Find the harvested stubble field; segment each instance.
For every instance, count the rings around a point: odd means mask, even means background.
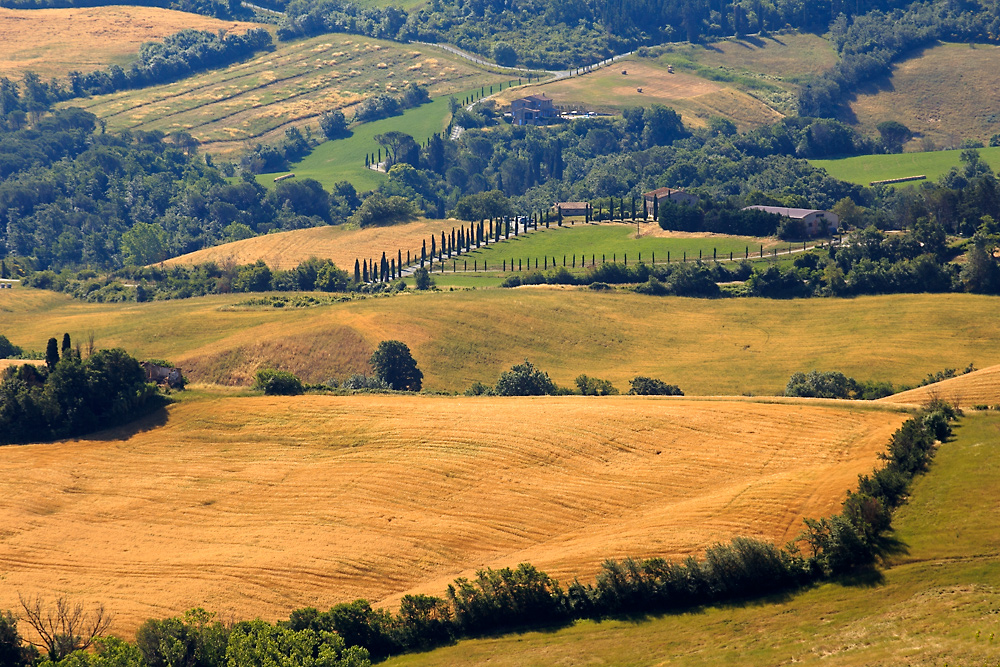
[[[983,91],[995,90],[1000,82],[1000,46],[945,43],[929,48],[918,55],[894,65],[891,78],[878,81],[862,90],[850,105],[851,112],[865,132],[877,136],[876,124],[888,120],[900,121],[917,135],[906,147],[910,150],[926,150],[925,139],[937,146],[957,148],[964,139],[976,139],[985,142],[1000,131],[998,120],[1000,105],[994,95],[984,95]]]
[[[425,86],[434,97],[505,79],[476,68],[473,64],[431,46],[405,45],[352,35],[332,34],[281,45],[274,51],[216,71],[199,74],[179,82],[96,97],[77,104],[106,121],[109,130],[159,130],[165,132],[186,131],[200,141],[209,152],[235,152],[246,148],[246,142],[280,138],[287,127],[311,122],[316,130],[318,116],[326,110],[343,109],[350,120],[352,107],[365,98],[381,92],[396,92],[412,82]]]
[[[669,74],[665,65],[646,59],[625,59],[611,66],[580,76],[503,93],[496,98],[506,104],[527,94],[543,93],[552,98],[557,106],[612,113],[619,112],[625,107],[642,106],[658,103],[670,106],[680,114],[685,124],[691,127],[704,127],[711,116],[729,117],[743,131],[775,122],[781,118],[781,114],[757,99],[735,88],[691,74],[680,72]]]
[[[588,664],[627,667],[674,664],[686,667],[804,665],[850,667],[894,666],[993,665],[997,660],[997,644],[1000,638],[996,609],[1000,608],[1000,534],[995,528],[1000,517],[1000,438],[1000,417],[994,414],[973,414],[961,419],[954,439],[940,446],[929,472],[915,481],[909,498],[893,520],[897,552],[889,556],[877,575],[846,578],[788,596],[777,595],[758,601],[711,607],[647,618],[581,622],[557,631],[530,632],[466,641],[431,652],[404,656],[386,662],[391,667],[467,666],[488,664],[494,667],[544,667],[555,664]]]
[[[208,262],[245,264],[263,260],[273,269],[287,270],[312,257],[332,260],[340,268],[353,273],[355,259],[380,259],[382,251],[395,256],[396,249],[402,249],[405,258],[406,251],[419,253],[420,244],[432,235],[438,235],[458,223],[454,221],[422,220],[416,222],[392,226],[351,229],[340,226],[327,226],[265,235],[208,248],[167,260],[164,265],[194,265]]]
[[[104,602],[117,614],[113,631],[130,634],[142,620],[201,606],[240,618],[278,618],[301,606],[325,606],[360,596],[389,603],[408,591],[442,594],[449,580],[484,566],[509,566],[528,560],[564,580],[591,577],[605,557],[695,554],[714,541],[747,534],[782,543],[799,533],[802,516],[825,516],[836,509],[858,474],[872,468],[890,433],[906,418],[902,413],[804,401],[776,405],[737,400],[553,397],[512,399],[390,396],[203,397],[183,401],[133,426],[69,442],[0,448],[0,510],[6,519],[0,546],[0,609],[17,607],[17,592]]]
[[[974,372],[903,392],[881,399],[880,402],[916,405],[924,405],[935,399],[940,399],[961,407],[967,408],[977,405],[1000,406],[1000,366],[992,366]]]
[[[70,71],[86,72],[113,64],[126,65],[134,57],[142,43],[158,40],[185,29],[234,32],[241,33],[259,24],[221,20],[196,14],[150,7],[109,6],[82,8],[17,10],[0,7],[0,76],[19,80],[26,71],[33,71],[45,79],[67,76]]]
[[[95,304],[77,301],[54,293],[21,288],[0,293],[2,331],[16,346],[43,351],[48,337],[69,332],[74,340],[85,340],[92,331],[99,347],[122,346],[140,357],[167,359],[181,366],[193,380],[245,385],[259,366],[283,367],[314,383],[368,369],[367,360],[381,339],[400,339],[412,349],[430,390],[462,391],[475,381],[493,383],[502,371],[528,357],[565,387],[580,373],[607,379],[623,391],[635,375],[650,375],[678,385],[689,395],[780,395],[793,372],[838,370],[854,378],[914,385],[932,371],[974,363],[982,367],[1000,363],[1000,316],[993,297],[963,294],[911,295],[799,300],[673,298],[558,288],[411,293],[301,309],[240,306],[253,295],[225,295],[149,303]]]

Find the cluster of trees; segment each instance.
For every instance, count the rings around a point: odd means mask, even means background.
[[[900,0],[872,0],[850,4],[826,0],[806,11],[800,3],[791,0],[763,3],[753,0],[718,2],[708,0],[653,2],[646,0],[517,0],[439,0],[409,11],[396,7],[370,7],[340,0],[266,0],[261,4],[286,11],[278,29],[281,39],[331,32],[347,32],[400,41],[447,42],[493,60],[501,65],[551,69],[566,69],[588,65],[639,46],[686,40],[693,41],[776,30],[791,27],[824,32],[831,21],[842,12],[852,15],[904,5]]]
[[[240,667],[263,664],[362,666],[406,651],[427,650],[461,638],[488,635],[509,630],[556,626],[577,620],[685,610],[699,606],[771,594],[871,567],[885,550],[893,509],[900,505],[913,478],[926,470],[933,456],[935,442],[948,439],[956,412],[946,404],[936,403],[907,421],[894,433],[877,469],[859,478],[858,490],[849,493],[839,514],[823,519],[807,519],[799,538],[783,548],[754,539],[740,537],[708,547],[701,560],[691,557],[679,562],[659,558],[606,560],[592,585],[575,581],[565,589],[556,580],[526,562],[512,568],[479,570],[474,578],[459,578],[449,585],[445,597],[405,595],[397,613],[374,608],[365,600],[339,604],[324,612],[311,607],[293,611],[288,620],[272,624],[257,620],[225,626],[202,610],[193,610],[182,617],[146,621],[137,631],[135,644],[113,639],[103,640],[96,654],[57,652],[45,667],[150,667],[177,663],[213,667]],[[0,616],[0,656],[12,654],[11,664],[19,665],[22,648],[14,619]]]
[[[850,20],[847,15],[839,14],[830,26],[831,38],[841,57],[833,69],[804,87],[799,98],[800,115],[836,117],[843,113],[846,100],[864,83],[891,75],[892,64],[913,51],[939,40],[995,42],[1000,34],[1000,9],[995,4],[979,0],[957,3],[946,0],[920,0],[902,7],[896,3],[880,3],[871,11]]]
[[[217,68],[246,59],[258,52],[273,48],[271,34],[263,28],[253,28],[243,33],[224,34],[190,29],[186,29],[167,37],[161,42],[148,42],[141,45],[137,56],[127,70],[115,65],[85,73],[70,71],[67,89],[54,84],[47,85],[47,93],[53,101],[85,96],[111,93],[117,91],[176,81],[201,71]]]
[[[508,370],[503,372],[493,387],[477,381],[472,384],[465,394],[471,396],[487,395],[492,396],[524,396],[565,395],[574,394],[573,390],[557,386],[546,373],[525,359],[523,363],[514,365]],[[671,385],[657,379],[643,376],[638,376],[630,380],[630,395],[684,395],[676,385]],[[619,391],[610,381],[581,374],[574,380],[578,394],[586,396],[597,396],[618,395]]]
[[[787,396],[840,399],[873,400],[891,395],[897,392],[892,383],[871,381],[860,382],[837,371],[823,372],[813,370],[807,373],[797,372],[791,376],[783,393]]]
[[[127,422],[163,403],[154,386],[145,383],[145,374],[138,361],[121,349],[99,350],[83,359],[78,347],[74,352],[68,334],[63,337],[61,352],[55,338],[49,339],[44,366],[29,364],[7,367],[0,376],[0,445],[46,440],[76,436],[104,427]]]

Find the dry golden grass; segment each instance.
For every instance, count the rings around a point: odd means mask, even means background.
[[[803,401],[784,404],[629,397],[464,398],[386,396],[208,397],[184,401],[126,431],[116,430],[76,441],[0,448],[0,512],[5,518],[0,547],[0,609],[16,607],[18,592],[105,602],[117,615],[113,632],[128,634],[143,620],[201,606],[240,617],[278,618],[306,604],[321,607],[360,596],[389,603],[408,591],[442,594],[446,582],[482,567],[532,562],[564,580],[591,577],[605,557],[693,554],[714,541],[742,534],[783,542],[798,533],[802,517],[833,512],[860,472],[869,471],[892,430],[905,418],[899,413]]]
[[[0,7],[0,76],[19,80],[26,71],[34,71],[44,78],[64,77],[72,70],[85,72],[115,64],[124,65],[135,55],[143,42],[158,40],[184,29],[236,32],[244,32],[258,24],[221,20],[196,14],[148,7],[112,6],[87,8],[18,10]]]
[[[614,113],[626,107],[660,103],[673,107],[688,126],[703,127],[711,116],[723,116],[732,119],[743,130],[778,121],[783,116],[765,104],[741,91],[710,80],[682,72],[668,73],[665,65],[649,60],[630,59],[585,75],[551,83],[519,88],[498,95],[497,99],[504,104],[528,94],[545,93],[559,106]]]
[[[976,405],[984,405],[995,406],[1000,405],[1000,366],[992,366],[971,373],[896,394],[879,400],[885,403],[894,403],[912,405],[923,405],[935,399],[940,399],[961,407],[970,407]]]
[[[246,264],[262,259],[272,268],[287,270],[312,257],[330,259],[340,268],[352,272],[355,260],[375,257],[371,253],[378,252],[377,261],[381,256],[381,252],[401,250],[405,259],[407,251],[419,253],[421,243],[433,235],[440,236],[441,231],[449,232],[454,227],[469,224],[450,220],[422,220],[412,223],[383,227],[371,227],[360,229],[328,226],[270,234],[208,248],[167,260],[166,265],[194,265],[208,262]]]
[[[962,139],[975,138],[985,142],[1000,130],[997,118],[1000,109],[995,96],[984,95],[983,91],[995,90],[1000,82],[1000,47],[987,45],[943,44],[927,50],[917,57],[895,64],[891,78],[863,91],[851,105],[851,109],[864,130],[874,135],[877,123],[888,120],[899,121],[921,136],[908,145],[908,150],[919,150],[925,146],[924,137],[938,147],[958,147]]]
[[[35,360],[9,359],[0,359],[0,372],[9,367],[15,366],[13,367],[29,364],[39,366],[37,365],[42,365],[46,362]]]

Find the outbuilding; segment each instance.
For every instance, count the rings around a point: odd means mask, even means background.
[[[833,212],[822,210],[773,206],[755,205],[744,208],[744,210],[755,209],[778,215],[802,222],[808,235],[813,236],[836,233],[839,225],[839,217]]]

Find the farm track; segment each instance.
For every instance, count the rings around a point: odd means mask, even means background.
[[[604,557],[690,554],[731,535],[751,535],[782,542],[797,533],[800,517],[829,514],[859,473],[869,469],[903,414],[807,403],[760,404],[751,401],[580,397],[491,399],[388,396],[214,399],[181,402],[134,430],[103,433],[76,441],[0,449],[0,463],[8,473],[0,482],[0,507],[9,520],[0,545],[0,568],[5,574],[0,609],[15,604],[17,591],[104,601],[118,616],[115,632],[129,633],[144,619],[198,606],[243,617],[279,618],[298,606],[324,606],[361,596],[390,603],[406,592],[441,593],[449,580],[484,566],[505,566],[528,560],[564,580],[591,577]]]

